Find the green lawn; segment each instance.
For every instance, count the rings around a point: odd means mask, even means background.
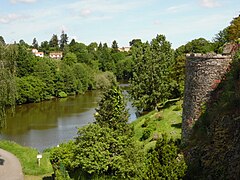
[[[49,160],[49,152],[46,152],[42,154],[42,157],[40,167],[37,162],[37,157],[38,151],[35,149],[28,147],[24,147],[19,145],[14,142],[2,140],[0,142],[0,148],[12,153],[13,154],[18,158],[21,163],[23,169],[23,173],[26,175],[34,175],[38,176],[41,175],[50,174],[53,172],[51,164]]]
[[[182,116],[181,118],[182,112],[182,101],[177,101],[170,106],[162,109],[163,110],[157,111],[153,111],[139,118],[135,121],[133,122],[135,138],[137,140],[145,146],[145,149],[149,149],[149,148],[154,146],[157,138],[162,136],[160,135],[164,133],[165,133],[169,136],[175,139],[181,138],[181,128]],[[145,137],[142,136],[145,134]]]

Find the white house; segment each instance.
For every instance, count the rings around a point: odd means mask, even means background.
[[[34,56],[40,57],[44,57],[44,52],[38,52],[38,50],[36,49],[32,49],[32,53],[36,55]]]
[[[61,52],[50,52],[50,55],[49,53],[50,58],[55,59],[61,59],[63,57],[63,53]]]

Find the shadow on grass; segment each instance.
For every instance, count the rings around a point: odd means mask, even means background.
[[[181,129],[182,127],[182,123],[178,123],[176,124],[172,124],[171,127],[173,127]]]

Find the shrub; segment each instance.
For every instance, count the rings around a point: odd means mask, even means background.
[[[58,97],[60,98],[64,98],[68,96],[67,95],[65,92],[62,91],[58,93]]]
[[[140,140],[143,141],[149,138],[151,134],[151,130],[149,129],[144,129],[142,137],[141,136]]]

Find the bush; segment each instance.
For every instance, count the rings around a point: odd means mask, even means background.
[[[95,81],[95,88],[98,89],[108,89],[111,85],[116,83],[116,79],[115,75],[111,72],[107,72],[109,71],[97,74],[96,75],[94,79]]]
[[[61,98],[66,98],[67,96],[68,95],[64,92],[62,91],[58,93],[58,97]]]
[[[151,134],[151,130],[149,129],[144,129],[142,137],[141,136],[140,140],[143,141],[149,138]]]
[[[181,179],[185,174],[187,167],[184,161],[184,158],[182,154],[181,154],[177,145],[178,142],[168,138],[166,134],[164,134],[161,138],[157,140],[156,145],[154,149],[150,149],[148,153],[146,177],[146,179],[175,179],[173,180]]]
[[[143,127],[143,128],[148,126],[149,121],[150,123],[150,118],[149,118],[145,119],[145,120],[141,127]]]

